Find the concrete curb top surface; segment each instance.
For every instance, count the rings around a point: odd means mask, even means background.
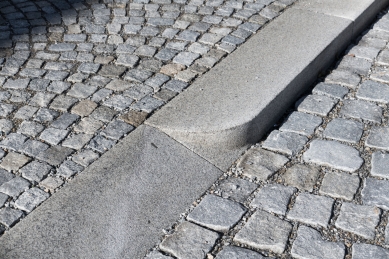
[[[141,258],[163,237],[162,229],[171,226],[183,211],[213,183],[236,159],[245,148],[259,139],[310,84],[315,80],[318,73],[329,66],[337,54],[341,52],[357,33],[361,31],[389,1],[379,0],[316,1],[301,1],[272,22],[209,72],[194,83],[185,91],[155,114],[144,125],[140,126],[73,180],[0,238],[0,258]],[[347,6],[348,12],[342,11]]]

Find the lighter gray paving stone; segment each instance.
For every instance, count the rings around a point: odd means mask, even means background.
[[[387,67],[386,66],[380,67],[382,66],[376,66],[373,70],[371,74],[370,73],[370,78],[376,81],[382,82],[385,83],[389,83],[389,77],[388,75],[389,71]]]
[[[334,83],[349,87],[353,89],[355,89],[358,84],[360,83],[361,79],[359,75],[353,73],[353,72],[345,70],[338,69],[333,71],[332,72],[332,73],[327,76],[325,80],[329,83]]]
[[[15,177],[15,175],[5,170],[1,169],[0,170],[0,186]]]
[[[150,253],[144,258],[147,259],[172,259],[172,257],[168,256],[166,256],[157,251],[154,251]]]
[[[111,148],[112,148],[115,143],[115,141],[114,140],[110,140],[105,138],[100,135],[99,135],[92,139],[88,145],[88,147],[92,149],[101,153],[105,153],[107,151]]]
[[[305,113],[297,112],[293,112],[287,119],[280,128],[279,130],[281,131],[292,132],[307,136],[308,136],[312,135],[317,127],[322,123],[322,119],[320,117],[313,115]]]
[[[22,107],[14,114],[14,118],[24,120],[28,120],[32,118],[35,113],[38,109],[38,108],[27,105],[26,105]]]
[[[93,119],[89,117],[85,117],[87,118],[83,118],[74,128],[74,131],[80,133],[93,134],[99,129],[103,126],[103,123],[97,120]]]
[[[0,167],[1,167],[8,171],[15,171],[17,170],[30,161],[30,158],[24,155],[18,153],[10,152],[3,158],[3,159],[0,165]]]
[[[49,196],[49,194],[43,191],[38,188],[35,187],[30,189],[25,192],[16,200],[15,205],[18,208],[27,212],[30,212],[36,207],[46,200]]]
[[[278,254],[283,253],[286,247],[288,240],[289,235],[292,229],[292,225],[290,223],[268,213],[263,211],[258,211],[253,214],[245,225],[234,237],[234,241],[259,249],[269,250],[273,252]]]
[[[23,177],[27,179],[27,180],[39,182],[40,181],[49,173],[52,168],[51,166],[43,162],[33,161],[32,162],[28,164],[19,170]]]
[[[150,96],[146,96],[131,106],[134,110],[138,110],[150,113],[155,110],[162,106],[164,103],[164,102],[158,99],[154,98]]]
[[[69,131],[65,130],[58,129],[54,128],[47,128],[41,133],[40,138],[42,140],[52,145],[56,145],[60,143],[69,133]]]
[[[64,130],[66,129],[80,118],[80,116],[73,114],[67,113],[63,113],[62,115],[58,117],[55,121],[51,123],[51,127],[59,129]]]
[[[360,85],[356,95],[358,98],[370,101],[385,103],[389,103],[389,86],[385,84],[368,80],[366,81],[365,81]]]
[[[217,193],[221,195],[224,198],[228,198],[242,203],[246,201],[246,200],[249,196],[258,186],[258,185],[249,181],[238,178],[233,178],[231,177],[227,179],[222,181],[217,188]]]
[[[380,123],[382,118],[382,108],[372,103],[360,100],[345,100],[342,108],[340,114],[350,118],[361,119],[373,122]]]
[[[389,252],[388,250],[378,246],[367,244],[357,243],[352,246],[353,253],[352,255],[352,259],[364,259],[369,258],[380,259],[384,259],[389,258]]]
[[[23,212],[19,210],[14,209],[7,207],[0,209],[0,223],[1,223],[8,227],[12,227],[23,215]]]
[[[358,58],[363,58],[367,60],[372,61],[375,59],[380,51],[380,49],[372,47],[360,46],[357,45],[357,46],[352,47],[348,52],[349,55],[354,56]]]
[[[90,116],[91,118],[104,122],[110,122],[117,113],[117,112],[112,109],[105,106],[101,106],[94,110],[94,111]]]
[[[360,75],[366,76],[369,72],[371,65],[371,61],[362,58],[347,56],[345,56],[340,63],[339,62],[338,68],[344,69]]]
[[[2,207],[7,201],[9,197],[5,194],[1,193],[0,194],[0,207]]]
[[[116,61],[116,64],[120,66],[120,65],[123,66],[132,68],[138,63],[139,59],[140,58],[135,55],[127,54],[119,54],[119,55]]]
[[[48,105],[55,96],[55,94],[46,93],[42,92],[39,92],[35,94],[33,98],[30,99],[29,104],[29,105],[34,106],[43,107],[47,107]]]
[[[174,80],[171,80],[164,85],[164,88],[166,88],[172,91],[176,92],[180,92],[184,90],[188,85],[188,83],[181,81],[173,79]]]
[[[373,176],[380,177],[384,178],[389,179],[389,169],[388,171],[389,165],[389,154],[385,153],[378,152],[374,152],[372,155],[371,164],[371,169],[370,174]]]
[[[85,146],[92,138],[94,136],[91,134],[86,134],[81,133],[77,134],[74,134],[67,138],[62,144],[62,146],[67,147],[78,150]]]
[[[1,192],[15,198],[16,197],[21,193],[29,188],[30,184],[27,180],[23,179],[22,177],[16,176],[7,182],[1,185],[0,188],[0,192]]]
[[[165,238],[160,245],[160,249],[165,252],[169,253],[179,258],[187,258],[200,259],[204,258],[204,255],[211,250],[219,236],[217,233],[198,226],[192,223],[188,222],[182,222],[176,229],[175,233]]]
[[[89,85],[82,84],[80,83],[76,83],[76,84],[72,86],[72,87],[67,93],[67,95],[77,98],[82,99],[86,98],[93,94],[93,93],[97,91],[97,87]]]
[[[281,179],[283,180],[285,184],[295,187],[301,190],[305,190],[312,193],[313,189],[314,185],[315,185],[320,173],[318,169],[312,166],[310,166],[297,164],[287,169],[285,173],[281,175]]]
[[[62,79],[61,79],[57,81],[52,81],[48,87],[47,86],[47,91],[52,92],[57,94],[61,94],[62,93],[68,89],[70,89],[69,88],[71,84],[67,82],[62,82]]]
[[[23,89],[27,88],[28,85],[30,81],[30,79],[18,79],[12,80],[14,79],[8,79],[4,85],[2,86],[3,88],[14,89]]]
[[[348,93],[348,89],[347,88],[337,84],[333,84],[323,83],[324,82],[317,84],[313,90],[312,91],[313,94],[324,95],[325,95],[332,98],[341,99]]]
[[[380,180],[372,178],[367,178],[365,179],[363,189],[361,193],[362,199],[364,205],[372,205],[387,210],[389,209],[389,182],[385,180]]]
[[[380,65],[384,65],[385,66],[389,65],[389,51],[387,50],[382,50],[378,56],[376,60],[376,64]],[[386,44],[386,41],[382,41],[378,39],[374,39],[382,42],[383,42],[384,47],[381,48],[384,48]]]
[[[309,148],[303,155],[303,159],[305,162],[309,162],[324,166],[328,166],[333,168],[350,172],[353,172],[359,169],[363,165],[363,160],[360,156],[358,151],[354,148],[340,143],[335,141],[317,140],[313,140],[310,144]]]
[[[335,226],[341,229],[363,237],[367,239],[374,239],[375,235],[375,229],[378,224],[380,220],[381,211],[377,208],[372,206],[368,206],[358,205],[351,203],[343,203],[341,208],[340,213],[335,224]]]
[[[119,110],[123,110],[129,107],[134,100],[131,98],[125,97],[121,95],[115,95],[105,100],[103,104],[109,107],[115,108]]]
[[[304,98],[302,102],[298,104],[297,109],[298,111],[321,115],[322,116],[327,116],[328,114],[332,109],[336,103],[336,101],[330,97],[318,95],[309,95]]]
[[[77,163],[85,167],[86,167],[94,161],[99,158],[99,155],[91,150],[87,149],[78,154],[73,156],[72,160]]]
[[[188,66],[190,66],[200,55],[196,53],[188,52],[180,52],[173,60],[174,63],[182,64]]]
[[[304,259],[343,259],[345,254],[345,249],[344,245],[340,242],[330,242],[323,240],[319,232],[309,227],[304,226],[300,226],[297,232],[297,237],[292,246],[291,254],[293,258]]]
[[[242,216],[246,213],[247,209],[240,204],[236,202],[213,195],[206,195],[197,207],[189,214],[187,218],[188,220],[216,231],[226,232],[230,229],[240,220]]]
[[[389,151],[389,127],[373,127],[366,140],[365,144],[369,147],[380,149],[384,150]]]
[[[339,198],[351,201],[359,188],[360,180],[358,176],[345,173],[331,172],[327,172],[324,177],[319,193],[323,195],[327,195],[335,198]]]
[[[285,215],[291,196],[296,192],[296,188],[285,186],[278,184],[269,184],[259,189],[250,205],[253,207],[256,207],[268,212],[274,213],[282,215]]]
[[[12,113],[15,109],[16,108],[15,106],[10,104],[0,103],[0,113],[2,117],[5,117]]]
[[[287,216],[288,219],[300,221],[300,222],[314,226],[321,226],[326,228],[331,217],[332,209],[334,201],[332,198],[305,193],[301,193],[296,199],[295,203],[293,207],[289,212]]]
[[[237,167],[243,169],[243,175],[252,178],[256,178],[259,180],[265,180],[274,173],[283,167],[289,160],[284,156],[265,150],[258,148],[251,148],[239,161]]]
[[[279,152],[288,155],[292,156],[296,154],[301,150],[308,140],[308,138],[304,136],[291,132],[281,132],[277,130],[273,130],[262,145],[263,148],[273,151]]]
[[[108,89],[115,91],[123,91],[130,88],[131,86],[131,84],[125,81],[117,79],[115,79],[113,80],[105,86]]]
[[[262,259],[266,258],[260,254],[251,250],[235,246],[232,246],[228,245],[230,246],[226,246],[216,255],[215,259]]]
[[[4,119],[0,119],[0,133],[7,134],[12,130],[13,126],[13,125],[12,121]]]
[[[41,142],[42,141],[30,140],[27,140],[23,145],[20,151],[23,153],[28,155],[29,156],[35,157],[40,153],[46,150],[46,149],[50,146],[46,144]]]
[[[117,140],[124,136],[124,135],[128,133],[134,129],[134,127],[126,123],[119,120],[115,120],[108,124],[106,128],[101,132],[101,135],[111,139]]]
[[[350,120],[347,120],[339,118],[335,118],[328,124],[323,134],[325,137],[341,141],[343,141],[357,144],[360,140],[363,132],[363,126],[364,128],[363,123]]]
[[[83,166],[76,163],[70,160],[66,160],[57,170],[57,175],[61,176],[65,178],[69,178],[78,173],[82,171],[84,168]]]
[[[45,123],[53,121],[57,116],[58,118],[59,113],[56,111],[50,109],[44,108],[40,108],[36,114],[35,115],[34,121],[41,122],[41,123]]]
[[[39,183],[40,186],[44,188],[46,192],[48,191],[52,192],[63,184],[64,182],[61,178],[50,176],[49,176]]]

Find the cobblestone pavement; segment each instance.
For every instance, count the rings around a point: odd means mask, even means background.
[[[166,234],[162,241],[146,258],[209,258],[224,259],[253,258],[368,259],[389,259],[389,152],[389,52],[387,45],[389,38],[389,14],[385,14],[347,50],[345,54],[330,73],[318,81],[307,95],[301,98],[287,115],[269,134],[266,138],[247,151],[228,172],[223,175],[214,185],[185,212],[171,229],[165,230]]]
[[[122,138],[145,120],[148,115],[163,105],[189,85],[193,79],[207,71],[269,21],[281,13],[293,0],[183,0],[46,0],[38,1],[16,0],[1,0],[0,5],[0,211],[0,235],[15,224],[91,163],[112,147]]]

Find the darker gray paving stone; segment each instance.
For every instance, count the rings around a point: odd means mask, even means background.
[[[78,173],[82,171],[84,168],[83,166],[76,163],[70,160],[67,160],[61,164],[61,166],[57,169],[57,173],[56,174],[65,178],[69,178]]]
[[[115,108],[119,110],[123,110],[129,107],[134,101],[132,98],[130,98],[120,95],[115,95],[105,100],[103,104],[109,107]]]
[[[292,167],[287,169],[285,173],[281,175],[281,178],[285,184],[295,187],[301,190],[305,190],[309,192],[312,192],[317,180],[319,176],[319,171],[317,168],[310,166],[297,164],[292,166]]]
[[[108,89],[102,88],[104,89],[101,89],[94,93],[92,97],[91,96],[91,101],[96,102],[96,103],[99,102],[107,97],[112,94],[113,91]]]
[[[0,186],[5,183],[9,181],[13,178],[16,176],[10,172],[7,171],[3,169],[0,169]]]
[[[139,69],[132,69],[127,72],[125,77],[124,79],[129,81],[133,81],[138,83],[142,83],[143,82],[147,79],[153,75],[153,73],[152,72]]]
[[[105,122],[110,122],[117,113],[117,112],[110,108],[103,106],[101,106],[99,107],[93,111],[93,113],[89,116],[97,120],[99,120]]]
[[[251,250],[239,247],[233,246],[227,245],[229,246],[225,246],[216,256],[215,259],[262,259],[266,258],[260,254]]]
[[[7,227],[11,227],[23,216],[23,212],[18,210],[7,207],[0,209],[0,223],[4,224]]]
[[[124,67],[113,65],[103,65],[98,74],[102,76],[108,77],[110,78],[114,77],[118,77],[122,75],[126,70],[126,68]],[[116,51],[117,53],[117,50]]]
[[[231,178],[231,177],[227,179],[222,181],[217,188],[217,193],[219,193],[223,198],[227,198],[235,200],[242,203],[246,201],[246,200],[252,192],[256,189],[257,189],[258,185],[249,181],[238,178]]]
[[[299,221],[303,223],[315,226],[321,226],[326,228],[331,217],[334,200],[331,198],[305,193],[301,193],[296,199],[295,203],[293,207],[287,215],[288,219],[295,220]]]
[[[95,92],[96,92],[98,88],[95,86],[87,85],[79,83],[77,83],[73,85],[73,86],[67,93],[67,95],[77,98],[82,99],[86,98],[93,94]]]
[[[380,259],[384,259],[389,258],[389,251],[386,249],[378,246],[367,244],[359,243],[355,243],[352,247],[352,259],[364,259],[369,258]]]
[[[282,132],[277,130],[273,130],[270,134],[264,142],[263,141],[262,147],[269,150],[279,152],[288,155],[292,156],[296,154],[301,150],[308,140],[307,136],[303,136],[292,132]]]
[[[101,153],[104,153],[110,149],[115,143],[115,142],[116,141],[107,139],[99,135],[92,139],[88,145],[88,147],[92,149]]]
[[[57,93],[55,94],[60,94],[67,90],[70,86],[71,84],[67,82],[57,81],[52,81],[48,87],[47,86],[47,91]]]
[[[15,106],[10,104],[0,103],[0,113],[2,117],[5,117],[12,113],[15,109],[16,108]]]
[[[38,108],[27,105],[26,105],[22,107],[14,114],[14,117],[15,119],[28,120],[32,118],[32,117],[38,109]]]
[[[224,43],[225,43],[233,45],[237,45],[242,44],[245,40],[241,38],[230,35],[228,35],[226,36],[222,39],[223,44]]]
[[[289,235],[292,229],[292,225],[290,223],[268,213],[263,211],[256,211],[250,218],[241,230],[234,236],[234,241],[259,249],[269,250],[275,253],[279,254],[283,253],[286,247],[288,240]]]
[[[30,140],[32,139],[28,140],[23,144],[23,145],[20,151],[25,154],[32,157],[37,157],[38,154],[46,150],[46,149],[50,146],[46,144],[41,142],[42,141]]]
[[[309,148],[303,155],[303,160],[306,162],[310,162],[318,164],[324,166],[328,166],[333,168],[350,172],[354,172],[360,168],[364,162],[359,153],[355,148],[345,145],[335,141],[317,140],[313,140],[310,144]]]
[[[12,121],[4,119],[0,119],[0,133],[6,134],[10,133],[11,129],[12,131],[13,125]]]
[[[132,98],[136,100],[139,100],[148,95],[154,93],[153,88],[143,84],[134,84],[134,85],[122,94],[126,96]]]
[[[360,119],[378,123],[380,123],[382,118],[382,108],[372,103],[360,100],[345,100],[342,108],[340,114],[351,118]]]
[[[124,135],[128,133],[134,129],[134,127],[126,123],[119,120],[115,120],[108,124],[106,128],[101,132],[101,135],[111,139],[117,140],[124,136]]]
[[[165,88],[175,92],[180,92],[184,90],[188,85],[188,83],[181,81],[173,79],[172,79],[163,86],[163,88]]]
[[[78,150],[85,146],[91,139],[94,136],[91,134],[85,134],[81,133],[79,134],[74,134],[69,137],[65,140],[63,141],[62,146],[67,147]]]
[[[168,256],[166,256],[157,251],[154,251],[150,253],[144,258],[147,259],[172,259],[172,257]]]
[[[323,134],[325,137],[341,141],[343,141],[357,144],[360,140],[363,132],[364,125],[360,122],[353,121],[351,120],[347,120],[339,118],[335,118],[328,124]]]
[[[116,61],[116,65],[128,67],[132,68],[133,67],[138,63],[139,59],[139,57],[135,55],[127,54],[119,54],[119,55]]]
[[[371,61],[366,60],[366,59],[348,56],[345,56],[339,64],[337,68],[345,69],[357,74],[365,76],[367,75],[370,69],[371,65]]]
[[[195,42],[200,35],[200,33],[194,31],[188,30],[184,30],[176,36],[177,39],[187,41]]]
[[[200,259],[204,258],[204,255],[211,250],[219,236],[217,233],[198,226],[192,223],[187,222],[183,222],[177,227],[175,232],[171,235],[165,238],[160,245],[160,249],[165,252],[169,253],[176,257],[181,258],[187,258]]]
[[[57,44],[53,44],[48,47],[48,50],[51,51],[56,52],[60,52],[71,51],[75,49],[76,45],[77,44],[71,43],[59,43]]]
[[[72,97],[63,95],[58,95],[53,101],[50,106],[50,109],[58,110],[64,112],[68,111],[77,101],[77,99]]]
[[[322,184],[319,193],[323,195],[327,195],[335,198],[339,198],[344,199],[349,201],[353,200],[354,196],[357,191],[359,187],[360,181],[359,177],[356,175],[352,175],[345,173],[331,172],[327,172],[322,181]]]
[[[175,21],[174,20],[174,19],[165,18],[155,17],[151,17],[147,19],[147,23],[154,26],[166,26],[173,25]]]
[[[293,112],[287,119],[280,128],[279,130],[281,131],[292,132],[307,136],[308,136],[312,135],[317,127],[322,123],[322,119],[320,117],[313,115],[305,113],[297,112]]]
[[[163,74],[158,73],[153,77],[150,78],[145,81],[145,84],[151,87],[155,90],[159,89],[162,85],[170,79],[170,77]]]
[[[345,249],[344,245],[340,242],[331,242],[323,240],[321,233],[309,227],[304,226],[300,226],[297,232],[297,237],[292,246],[291,255],[295,258],[299,258],[329,259],[343,259],[345,254]]]
[[[90,63],[82,63],[78,68],[77,70],[80,72],[88,74],[96,74],[100,67],[100,64]]]
[[[389,170],[388,172],[389,164],[389,154],[385,153],[378,152],[374,152],[372,155],[371,164],[371,169],[370,174],[373,176],[380,177],[384,178],[389,179]]]
[[[168,89],[161,89],[161,90],[154,94],[154,97],[159,99],[165,102],[167,102],[169,101],[177,95],[177,93]]]
[[[331,84],[325,83],[322,82],[322,83],[317,84],[313,90],[312,91],[313,94],[324,95],[334,98],[341,99],[348,93],[348,89],[347,88],[340,85],[335,84]]]
[[[161,100],[157,99],[150,96],[146,96],[131,106],[134,110],[138,110],[143,111],[147,113],[150,113],[162,106],[165,103]]]
[[[282,215],[285,215],[291,197],[296,191],[296,189],[292,187],[289,187],[278,184],[269,184],[259,189],[250,205],[253,207],[256,207],[268,212],[274,213]]]
[[[56,81],[64,81],[65,79],[69,74],[69,72],[63,71],[50,71],[44,76],[44,80],[45,79]],[[48,89],[50,87],[49,85]]]
[[[303,99],[301,103],[297,102],[297,110],[303,112],[304,112],[321,115],[322,116],[327,116],[328,114],[332,109],[336,103],[337,101],[331,98],[326,96],[316,95],[308,95]]]
[[[48,191],[52,192],[63,184],[64,182],[61,178],[57,177],[49,176],[39,183],[40,186],[44,188],[46,192]]]
[[[35,187],[28,190],[21,195],[19,197],[15,202],[15,206],[20,209],[27,212],[30,212],[39,205],[46,200],[49,196],[49,194],[43,191],[38,188]]]
[[[80,118],[80,116],[73,114],[67,113],[63,113],[62,115],[58,117],[55,121],[52,122],[50,126],[54,128],[64,130],[66,129]]]
[[[73,155],[72,160],[77,163],[85,167],[86,167],[92,163],[94,161],[99,158],[99,155],[91,150],[87,149],[75,155]]]
[[[36,114],[35,115],[34,121],[41,122],[41,123],[45,123],[53,121],[54,119],[58,117],[59,113],[56,111],[50,109],[44,108],[40,108]]]
[[[265,150],[257,148],[252,148],[240,159],[237,166],[240,168],[243,168],[243,175],[252,178],[256,178],[259,180],[265,180],[274,173],[283,167],[289,160],[284,156]]]
[[[57,166],[61,164],[66,158],[74,152],[74,150],[72,149],[60,146],[53,146],[39,153],[36,157],[41,160],[44,161],[53,166]]]
[[[182,64],[188,66],[190,66],[194,61],[195,60],[200,57],[200,55],[196,53],[188,52],[181,52],[177,54],[173,60],[174,63]]]
[[[154,57],[162,61],[168,61],[174,58],[178,52],[179,51],[172,49],[168,48],[164,48],[160,50]]]
[[[389,103],[389,86],[385,84],[368,80],[362,83],[359,87],[357,92],[356,95],[358,98],[370,101],[385,103]]]
[[[197,207],[188,215],[187,219],[193,222],[211,229],[222,232],[226,232],[230,229],[240,220],[242,216],[246,213],[247,209],[240,204],[236,202],[213,195],[206,195]]]
[[[48,175],[52,167],[44,162],[32,161],[32,162],[28,164],[19,170],[23,177],[27,179],[27,180],[39,182],[40,181],[47,175]]]
[[[1,185],[0,188],[0,192],[1,192],[7,195],[15,198],[15,197],[19,196],[19,194],[23,192],[29,188],[30,184],[27,180],[23,179],[22,177],[16,176],[7,182]]]
[[[389,127],[373,127],[366,140],[365,144],[369,147],[380,149],[384,150],[389,151]]]
[[[1,193],[0,194],[0,207],[4,206],[4,205],[7,201],[9,197],[8,196],[8,195]]]
[[[377,208],[372,206],[368,206],[358,205],[351,203],[343,203],[341,208],[340,213],[335,224],[336,227],[341,229],[363,237],[367,239],[374,239],[375,235],[375,229],[378,224],[380,220],[381,211]]]
[[[48,106],[48,105],[55,96],[55,94],[46,93],[42,92],[39,92],[35,94],[33,98],[30,99],[29,104],[29,105],[33,106],[44,107]]]
[[[389,182],[385,180],[380,180],[372,178],[367,178],[364,182],[364,184],[363,189],[361,193],[363,204],[376,206],[383,209],[388,210],[389,208]]]
[[[40,138],[42,140],[52,145],[56,145],[58,144],[68,135],[69,131],[60,129],[52,128],[47,128],[41,133]]]
[[[4,85],[2,86],[3,88],[14,89],[25,89],[29,85],[30,79],[8,79]]]

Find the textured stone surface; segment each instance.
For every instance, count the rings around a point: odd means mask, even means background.
[[[388,179],[389,179],[389,170],[388,172],[389,164],[389,154],[385,153],[378,152],[374,152],[372,155],[371,164],[371,168],[370,173],[372,176],[381,177]]]
[[[270,250],[276,253],[281,253],[285,250],[286,244],[288,240],[289,235],[292,229],[292,225],[286,221],[282,220],[281,219],[266,212],[262,211],[258,211],[253,214],[245,225],[235,236],[234,241],[259,249],[263,249]]]
[[[281,175],[281,179],[283,180],[285,184],[295,187],[299,189],[304,190],[311,192],[319,176],[319,170],[313,166],[309,166],[297,164],[287,169],[285,173]]]
[[[363,163],[363,159],[360,157],[359,153],[355,148],[347,146],[335,141],[315,140],[310,143],[309,149],[304,153],[303,157],[304,161],[308,162],[312,162],[321,165],[327,166],[346,171],[353,172],[360,168]]]
[[[265,258],[260,254],[256,252],[250,250],[235,246],[226,246],[219,252],[215,258],[216,259],[243,259],[241,258],[250,259],[261,259]]]
[[[303,259],[307,258],[318,259],[340,259],[344,258],[345,252],[345,248],[343,244],[339,242],[337,243],[325,241],[322,238],[319,232],[309,227],[304,226],[300,226],[297,232],[297,237],[292,246],[291,254],[295,258]]]
[[[309,95],[303,99],[301,103],[298,104],[297,109],[299,111],[304,112],[325,116],[328,114],[336,103],[336,101],[330,97],[318,95]]]
[[[327,172],[323,178],[321,187],[319,193],[323,195],[327,195],[335,198],[339,198],[351,201],[356,193],[358,189],[360,184],[360,180],[358,176],[345,173],[331,172]]]
[[[42,180],[50,171],[53,168],[44,162],[32,161],[32,162],[28,164],[19,170],[23,177],[31,181],[35,181],[38,182]]]
[[[365,120],[373,122],[380,123],[382,118],[382,108],[380,107],[375,104],[360,100],[344,100],[344,104],[342,108],[341,109],[341,115],[352,118]]]
[[[337,140],[342,141],[353,143],[358,143],[362,135],[363,131],[363,125],[362,123],[350,120],[347,120],[339,118],[335,118],[328,124],[323,134],[325,137]]]
[[[217,191],[223,198],[227,198],[238,201],[243,203],[254,190],[257,189],[258,185],[249,181],[238,178],[234,178],[230,177],[220,183],[217,189]]]
[[[263,142],[262,147],[274,151],[286,154],[291,156],[297,154],[303,147],[308,140],[308,138],[292,132],[288,132],[272,131],[268,137],[267,138],[265,142]]]
[[[49,194],[43,191],[38,188],[35,187],[28,190],[21,195],[19,197],[15,202],[15,206],[20,209],[27,212],[31,212],[33,209],[44,201],[49,197]]]
[[[366,146],[367,146],[384,150],[389,151],[389,127],[373,127],[366,140]]]
[[[388,258],[389,256],[389,252],[388,250],[381,247],[375,246],[376,245],[364,244],[360,243],[360,244],[357,243],[352,246],[353,252],[353,254],[352,259],[357,259],[374,258],[381,259]]]
[[[370,101],[380,102],[385,103],[389,103],[389,86],[385,84],[368,80],[362,83],[359,87],[356,95],[358,98]]]
[[[337,84],[319,83],[320,84],[316,85],[312,91],[312,93],[320,95],[325,95],[329,97],[340,99],[344,97],[348,92],[348,90],[347,88]]]
[[[7,207],[0,209],[0,223],[4,224],[5,226],[10,227],[18,221],[23,214],[23,212],[19,210],[17,210]]]
[[[280,128],[280,131],[285,131],[297,133],[303,135],[309,136],[313,134],[315,129],[322,123],[322,119],[320,117],[305,113],[297,112],[293,112],[283,124]]]
[[[296,199],[295,203],[293,207],[289,212],[287,216],[290,219],[295,220],[314,226],[318,226],[327,227],[329,221],[331,216],[334,200],[330,198],[306,193],[301,193]]]
[[[13,178],[0,186],[0,192],[7,194],[9,196],[16,197],[21,193],[29,188],[30,184],[27,180],[26,180],[21,177],[17,176]]]
[[[227,199],[224,199],[214,195],[206,195],[197,207],[188,215],[187,219],[193,222],[211,229],[218,231],[226,232],[236,224],[241,218],[247,210],[240,204]]]
[[[362,198],[363,204],[368,205],[373,205],[381,208],[386,210],[389,209],[389,182],[385,180],[379,180],[371,178],[366,178],[361,195],[362,195]]]
[[[4,158],[1,163],[0,166],[5,169],[9,171],[13,171],[17,170],[30,161],[30,158],[24,155],[12,152],[9,152]]]

